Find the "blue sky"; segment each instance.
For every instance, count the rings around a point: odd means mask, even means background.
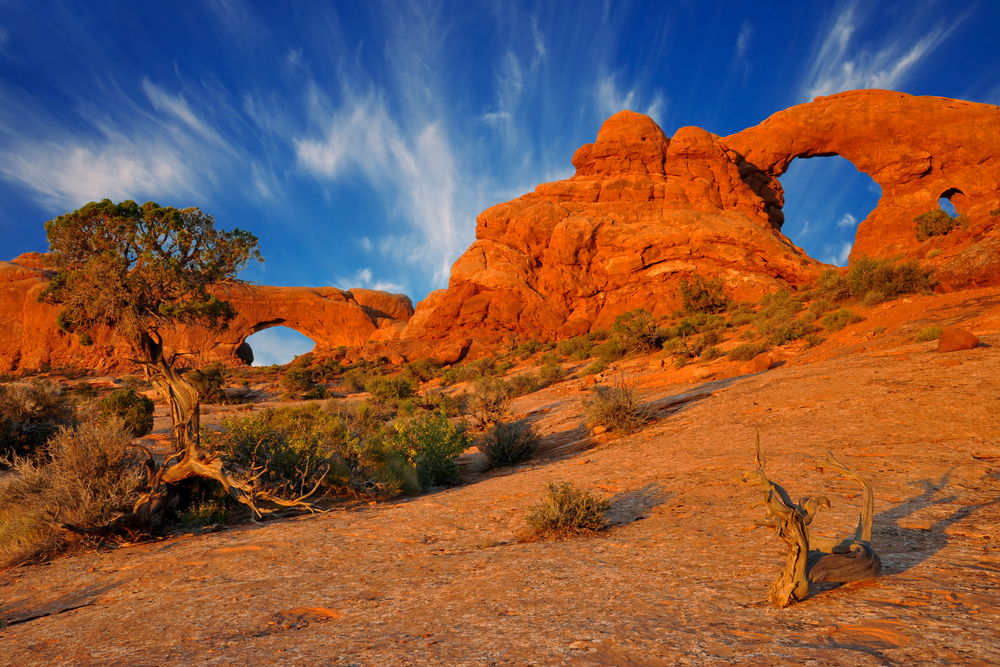
[[[241,0],[58,2],[0,0],[0,259],[46,249],[43,222],[95,199],[154,201],[163,205],[198,206],[224,228],[240,227],[258,234],[267,263],[248,269],[243,277],[266,284],[378,288],[408,294],[415,302],[446,283],[451,264],[474,240],[475,218],[481,210],[573,173],[570,158],[577,147],[594,139],[603,120],[623,107],[649,114],[671,135],[680,126],[697,125],[723,136],[758,123],[773,112],[839,90],[872,87],[1000,104],[1000,60],[995,49],[1000,3],[927,1],[810,3],[662,2],[245,2]],[[840,157],[795,161],[782,181],[786,191],[786,234],[819,260],[843,264],[858,224],[877,203],[879,188]],[[291,349],[288,337],[269,329],[251,341],[261,360]]]

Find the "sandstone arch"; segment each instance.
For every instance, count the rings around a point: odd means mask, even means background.
[[[847,159],[882,187],[883,194],[877,208],[859,225],[852,256],[867,255],[883,257],[926,254],[913,233],[913,217],[936,208],[943,193],[952,192],[953,204],[972,218],[975,233],[961,241],[971,245],[985,241],[986,245],[953,266],[940,267],[955,274],[963,264],[970,280],[982,284],[1000,279],[996,262],[985,261],[987,252],[999,249],[995,234],[996,220],[988,212],[1000,206],[1000,107],[938,97],[917,97],[893,91],[858,90],[821,98],[774,114],[759,125],[724,138],[723,142],[738,155],[741,173],[753,177],[747,181],[771,207],[783,204],[783,193],[776,179],[794,158],[839,155]]]
[[[253,286],[225,291],[221,295],[232,303],[238,313],[225,332],[213,332],[201,327],[180,327],[175,331],[165,332],[164,343],[167,348],[184,354],[197,366],[217,359],[227,363],[241,363],[239,351],[246,338],[257,330],[280,324],[296,330],[314,341],[318,350],[363,345],[371,340],[381,340],[402,328],[414,311],[409,297],[374,290],[358,289]],[[61,331],[56,324],[58,308],[37,302],[36,297],[48,281],[47,260],[41,253],[28,253],[8,262],[0,262],[0,373],[20,368],[36,368],[47,363],[52,365],[71,364],[109,370],[127,363],[130,353],[123,348],[116,348],[108,332],[98,332],[92,345],[83,346],[77,337]]]

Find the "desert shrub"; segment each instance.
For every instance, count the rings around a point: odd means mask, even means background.
[[[287,371],[281,381],[281,385],[289,394],[296,395],[304,393],[314,389],[316,385],[308,368],[298,365],[293,365]]]
[[[373,378],[382,375],[381,370],[373,367],[372,368],[362,365],[358,365],[348,370],[343,373],[343,379],[353,391],[358,392],[365,391],[366,384]]]
[[[887,327],[884,325],[880,325],[875,327],[872,331],[872,335],[878,336],[882,334],[886,331]]]
[[[926,259],[932,259],[941,255],[943,251],[939,248],[934,248],[928,251],[926,255]]]
[[[382,438],[378,429],[362,438],[352,433],[345,420],[320,409],[317,403],[303,408],[272,410],[224,419],[224,434],[202,438],[224,458],[239,469],[263,471],[258,483],[278,498],[293,498],[317,485],[324,493],[350,493],[385,498],[401,492],[417,492],[419,488],[416,472],[403,453]]]
[[[593,388],[589,399],[584,399],[583,404],[586,411],[588,422],[602,426],[617,433],[631,433],[652,419],[652,414],[648,407],[642,402],[636,389],[636,382],[627,380],[620,376],[607,386],[597,385]]]
[[[479,427],[486,427],[504,419],[508,415],[510,402],[513,397],[514,391],[510,383],[499,378],[487,377],[481,377],[475,384],[475,388],[470,400],[470,407]]]
[[[595,345],[588,337],[582,336],[562,341],[558,343],[558,350],[561,355],[572,360],[581,361],[588,359],[592,356],[592,351]]]
[[[510,385],[513,390],[514,396],[521,396],[533,393],[542,388],[542,384],[538,376],[530,373],[525,372],[513,376],[509,381]]]
[[[92,336],[87,332],[83,331],[78,334],[78,340],[80,345],[86,347],[92,346],[94,343]]]
[[[726,311],[731,300],[724,291],[721,278],[716,278],[706,281],[700,276],[696,276],[694,284],[689,284],[686,279],[681,279],[679,286],[682,298],[683,310],[688,313],[721,313]]]
[[[461,482],[461,472],[455,460],[472,444],[464,429],[449,421],[446,415],[439,413],[431,413],[404,420],[397,420],[394,425],[394,433],[390,435],[390,441],[403,452],[411,465],[415,468],[418,480],[422,487],[439,486]]]
[[[415,402],[417,407],[430,411],[435,411],[443,413],[450,417],[458,417],[465,413],[468,400],[468,392],[464,391],[460,393],[457,392],[449,394],[442,391],[430,392],[421,399],[408,399]]]
[[[589,365],[584,371],[584,375],[592,375],[602,373],[606,368],[606,364],[602,361],[598,360]]]
[[[810,349],[821,344],[823,340],[821,336],[816,333],[811,333],[804,336],[805,344],[805,349]]]
[[[0,385],[0,456],[29,454],[42,446],[59,428],[74,423],[75,411],[59,383],[39,378],[26,383],[13,383]]]
[[[227,396],[223,390],[228,374],[228,369],[220,363],[214,362],[200,369],[188,371],[184,375],[184,379],[198,390],[200,401],[207,404],[227,404]]]
[[[629,353],[621,338],[617,336],[613,336],[601,344],[596,346],[593,350],[594,353],[602,363],[607,364],[623,359]]]
[[[414,395],[415,391],[414,382],[404,377],[389,377],[383,376],[370,379],[365,385],[365,390],[371,394],[373,400],[383,403],[397,403]]]
[[[943,330],[941,326],[930,326],[919,331],[914,340],[914,342],[923,342],[937,340],[941,337]]]
[[[862,300],[862,304],[869,307],[881,304],[886,300],[886,295],[882,292],[877,290],[873,290],[865,294]]]
[[[105,422],[112,418],[120,419],[126,429],[136,437],[141,437],[151,432],[153,428],[155,407],[153,400],[129,388],[115,390],[99,402],[101,421]]]
[[[120,421],[112,419],[103,424],[88,422],[73,428],[62,427],[47,443],[44,457],[15,457],[8,460],[15,472],[0,483],[0,567],[41,560],[70,546],[65,533],[52,527],[49,521],[54,514],[58,521],[82,527],[95,527],[105,524],[133,505],[135,492],[146,482],[145,456],[131,446],[132,435]]]
[[[852,311],[846,308],[841,308],[840,310],[827,314],[822,318],[821,323],[828,331],[833,332],[839,331],[848,325],[862,321],[864,318],[856,314]]]
[[[609,523],[603,514],[610,509],[610,503],[589,491],[575,488],[571,482],[556,483],[549,482],[542,502],[530,508],[526,521],[533,532],[533,538],[558,538],[592,534],[605,529]]]
[[[884,299],[891,299],[900,295],[924,291],[932,285],[929,272],[921,268],[915,260],[909,260],[899,263],[886,259],[880,259],[863,256],[852,262],[845,279],[849,290],[852,296],[863,300],[872,292],[882,293]]]
[[[729,316],[728,325],[732,327],[740,327],[750,323],[753,320],[754,314],[753,312],[736,311]]]
[[[314,382],[330,382],[345,371],[342,363],[332,357],[325,357],[310,367],[311,375]]]
[[[68,397],[71,401],[77,404],[84,403],[97,397],[98,393],[95,387],[86,381],[80,381],[68,391]]]
[[[214,499],[209,499],[192,504],[180,516],[181,524],[189,526],[206,526],[228,523],[231,517],[231,513],[227,507],[225,501]]]
[[[728,361],[738,361],[740,362],[752,360],[758,355],[770,349],[766,342],[760,342],[751,342],[738,345],[730,350],[727,355]]]
[[[814,327],[796,316],[804,307],[803,303],[792,295],[789,290],[781,290],[773,294],[765,294],[761,299],[761,307],[753,321],[754,326],[770,346],[779,346],[800,338],[813,331]]]
[[[914,217],[914,222],[916,239],[922,242],[932,237],[946,235],[952,231],[955,227],[960,226],[964,229],[969,226],[969,217],[965,214],[959,213],[954,216],[939,208]]]
[[[301,398],[304,400],[324,400],[331,397],[331,393],[329,389],[320,385],[317,385],[302,394]]]
[[[618,316],[612,326],[612,336],[618,338],[627,355],[644,353],[657,347],[662,343],[662,338],[658,332],[656,322],[650,314],[643,309],[637,309]]]
[[[526,360],[542,349],[542,343],[536,340],[529,340],[518,344],[513,351],[513,354],[522,360]]]
[[[704,361],[710,361],[725,355],[718,347],[714,346],[710,346],[701,351],[700,358]]]
[[[823,297],[816,300],[811,303],[804,316],[805,319],[810,322],[814,322],[827,312],[828,312],[834,308],[833,303],[827,298]]]
[[[498,422],[482,436],[479,442],[479,450],[488,457],[491,468],[515,465],[531,458],[537,450],[541,440],[537,427],[526,419],[521,419],[516,421],[506,422]]]
[[[557,363],[550,363],[545,365],[540,368],[538,378],[542,386],[549,386],[562,381],[566,375],[565,371],[561,364]]]
[[[481,377],[492,377],[500,375],[498,371],[498,358],[491,356],[475,360],[464,365],[460,376],[462,381],[474,381]]]
[[[825,269],[817,280],[817,284],[815,292],[819,295],[834,302],[844,300],[851,297],[852,293],[845,276],[838,269]]]

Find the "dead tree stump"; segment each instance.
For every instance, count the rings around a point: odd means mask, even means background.
[[[763,494],[762,504],[766,511],[765,518],[754,520],[757,527],[763,526],[772,530],[786,544],[787,554],[785,567],[772,584],[768,599],[778,607],[783,608],[808,596],[811,583],[820,581],[843,583],[872,580],[881,573],[881,561],[871,544],[873,513],[873,491],[870,483],[862,476],[850,470],[829,452],[827,458],[818,464],[819,469],[832,469],[859,483],[862,488],[862,504],[859,522],[853,537],[840,539],[811,535],[809,527],[820,507],[831,507],[829,500],[825,496],[805,497],[795,504],[782,486],[768,479],[764,471],[766,462],[761,455],[758,433],[756,449],[756,470],[742,474],[741,481],[746,484],[759,486]]]

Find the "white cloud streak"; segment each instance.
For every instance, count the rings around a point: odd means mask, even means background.
[[[833,27],[824,35],[800,90],[800,98],[804,101],[848,90],[869,88],[896,89],[904,83],[921,61],[946,39],[966,15],[959,16],[950,26],[938,25],[929,29],[915,27],[919,21],[919,11],[913,10],[914,18],[908,26],[888,26],[884,33],[890,36],[885,43],[877,45],[857,45],[855,36],[864,23],[869,5],[862,7],[860,0],[852,0],[840,6]]]
[[[619,90],[616,74],[610,74],[599,78],[595,87],[595,100],[598,113],[604,118],[626,109],[639,112],[649,116],[662,127],[665,114],[667,101],[659,91],[655,93],[652,101],[644,108],[638,98],[636,89],[632,88],[626,92]]]
[[[300,165],[316,177],[333,181],[343,180],[358,172],[375,187],[396,198],[394,204],[398,215],[411,224],[418,238],[416,242],[405,242],[393,253],[414,262],[431,261],[436,282],[445,282],[454,257],[463,249],[458,246],[466,241],[459,232],[459,223],[455,213],[456,167],[447,137],[440,123],[430,122],[411,135],[391,117],[383,100],[373,93],[359,98],[347,94],[345,103],[325,121],[326,136],[294,140],[295,151]],[[318,100],[317,108],[325,104]]]
[[[733,67],[735,69],[742,66],[744,70],[744,75],[749,71],[749,64],[746,56],[750,43],[750,39],[754,30],[752,25],[747,18],[743,23],[738,34],[734,50]]]
[[[375,279],[371,268],[363,268],[354,273],[353,275],[340,277],[333,282],[342,289],[363,288],[397,293],[403,291],[403,286],[397,283],[385,280],[381,280]]]
[[[855,216],[847,212],[836,224],[839,228],[854,228],[857,224],[857,220]]]

